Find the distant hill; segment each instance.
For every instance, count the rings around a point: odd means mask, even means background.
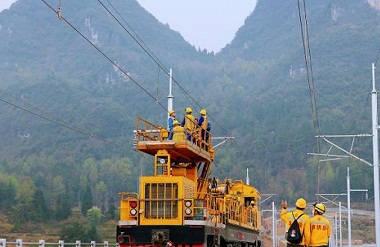
[[[175,107],[181,119],[185,107],[192,106],[196,115],[202,107],[208,110],[214,136],[234,136],[234,140],[217,148],[214,172],[219,177],[245,178],[245,168],[250,168],[251,180],[263,193],[274,193],[288,199],[293,199],[300,195],[313,199],[319,183],[320,191],[344,192],[346,165],[352,167],[353,184],[372,189],[371,170],[359,163],[350,160],[321,164],[318,178],[317,158],[306,153],[316,152],[315,133],[311,116],[310,93],[306,76],[297,2],[271,0],[259,1],[254,11],[238,31],[234,40],[217,54],[197,50],[185,41],[182,36],[144,10],[135,0],[127,1],[116,0],[104,3],[106,9],[97,1],[62,1],[62,20],[42,1],[18,0],[11,8],[0,13],[0,72],[1,76],[0,135],[3,141],[0,150],[3,161],[0,169],[10,176],[16,174],[29,177],[46,192],[49,179],[57,176],[68,177],[86,177],[79,186],[79,178],[72,182],[77,190],[84,184],[98,184],[102,178],[83,174],[89,162],[96,167],[106,160],[131,165],[126,178],[130,190],[135,190],[138,174],[151,172],[150,158],[138,156],[132,147],[136,116],[140,116],[165,126],[166,112],[165,107],[169,79],[164,70],[173,67]],[[322,134],[350,134],[370,132],[371,128],[369,101],[372,62],[376,62],[379,45],[376,41],[380,31],[378,10],[366,2],[354,0],[338,1],[315,1],[307,1],[307,14],[314,81],[317,98],[319,122]],[[370,140],[357,140],[352,151],[371,161]],[[124,188],[106,181],[109,192],[108,197]],[[30,171],[36,164],[49,164],[38,176]],[[110,61],[116,63],[124,72],[119,71]],[[321,150],[327,152],[327,145],[321,145]],[[350,145],[351,139],[341,143]],[[49,170],[50,165],[59,169]]]
[[[157,88],[153,85],[158,85],[160,90],[164,86],[168,80],[164,75],[129,35],[127,31],[142,39],[142,45],[147,45],[164,64],[171,64],[174,56],[184,60],[193,59],[198,56],[195,48],[189,45],[178,33],[171,30],[145,11],[135,0],[127,3],[115,2],[113,6],[127,22],[119,20],[128,30],[126,31],[113,19],[99,3],[93,1],[65,2],[62,7],[62,14],[65,20],[74,26],[112,60],[138,82],[133,82],[118,70],[63,20],[58,20],[53,12],[41,1],[33,2],[21,0],[15,3],[10,10],[3,11],[0,16],[1,30],[1,44],[0,56],[3,58],[0,67],[2,75],[3,89],[51,113],[87,130],[108,138],[113,136],[117,139],[127,140],[127,145],[131,145],[132,125],[123,130],[124,123],[133,122],[146,106],[138,103],[152,99],[139,89],[139,83],[144,87],[152,87],[148,92],[157,97]],[[73,138],[83,140],[81,135],[19,111],[8,105],[2,105],[6,109],[10,109],[10,113],[1,119],[6,123],[11,123],[12,131],[4,125],[2,135],[9,145],[1,152],[4,156],[17,157],[25,144],[25,149],[29,149],[27,140],[18,136],[27,134],[28,139],[41,138],[41,143],[32,147],[51,152],[45,149],[63,141],[59,137],[67,138],[68,143],[73,144]],[[161,74],[161,79],[164,85],[160,85],[157,77]],[[160,101],[167,96],[160,91]],[[102,147],[98,153],[104,153],[104,147]],[[85,143],[91,138],[84,137]],[[44,129],[50,131],[41,131],[42,124]],[[108,121],[113,121],[112,127]]]
[[[316,152],[308,84],[306,78],[300,23],[297,4],[289,1],[259,1],[254,12],[247,19],[244,26],[239,29],[234,40],[216,56],[230,65],[224,77],[228,77],[230,87],[225,89],[229,94],[233,92],[240,96],[225,104],[231,106],[227,109],[232,119],[238,119],[240,131],[242,126],[249,130],[244,147],[258,166],[257,178],[265,177],[264,183],[281,183],[290,180],[281,177],[292,174],[295,168],[303,178],[299,185],[294,184],[294,188],[303,187],[310,182],[312,191],[318,182],[314,179],[317,173],[315,156],[307,156],[307,152]],[[313,73],[321,134],[348,134],[371,133],[371,117],[369,95],[371,91],[371,63],[376,62],[379,45],[375,37],[379,32],[379,12],[366,1],[339,1],[306,1],[307,14]],[[332,192],[342,191],[344,187],[324,187],[332,182],[344,186],[344,181],[340,181],[336,175],[331,181],[330,172],[337,174],[344,173],[345,166],[349,164],[362,172],[372,172],[366,166],[346,159],[340,162],[321,163],[321,190]],[[371,139],[355,139],[353,152],[371,161]],[[336,141],[349,150],[351,140]],[[356,185],[372,189],[372,178],[363,184]],[[327,152],[329,146],[322,142],[322,151]],[[271,181],[268,177],[278,176]]]

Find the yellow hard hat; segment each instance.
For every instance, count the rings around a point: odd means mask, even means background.
[[[207,113],[205,109],[202,109],[200,112],[201,115],[206,115],[206,113]]]
[[[179,121],[178,120],[174,120],[173,123],[173,125],[179,125]]]
[[[325,213],[326,209],[326,207],[323,203],[319,203],[314,205],[314,209],[321,214]]]
[[[296,201],[295,206],[301,209],[305,209],[306,207],[306,200],[302,198],[300,198]]]
[[[170,110],[169,113],[169,115],[171,115],[176,112],[174,110]]]
[[[185,112],[188,113],[192,113],[192,109],[189,107],[187,108],[186,108]]]

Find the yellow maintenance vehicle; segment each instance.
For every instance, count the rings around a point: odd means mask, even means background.
[[[139,117],[136,122],[135,143],[137,150],[154,156],[153,163],[153,176],[140,176],[140,192],[120,192],[120,217],[117,227],[117,240],[120,247],[139,246],[176,246],[187,247],[214,246],[229,247],[235,246],[258,247],[262,245],[260,234],[261,223],[260,204],[261,195],[255,187],[248,185],[242,181],[233,181],[229,179],[221,180],[210,177],[215,151],[212,145],[212,134],[200,135],[198,130],[189,131],[183,128],[175,131],[180,131],[185,133],[173,133],[181,138],[169,139],[169,132],[165,128],[149,122]]]

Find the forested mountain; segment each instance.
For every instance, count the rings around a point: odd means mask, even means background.
[[[244,146],[257,171],[256,178],[260,178],[259,183],[264,182],[265,192],[282,191],[289,195],[290,191],[297,193],[301,187],[315,194],[317,185],[317,167],[315,157],[306,154],[317,151],[314,137],[315,133],[312,120],[309,88],[305,66],[300,21],[297,4],[290,1],[277,2],[268,0],[259,2],[253,14],[246,19],[245,24],[238,31],[234,40],[217,55],[219,61],[228,62],[233,69],[224,73],[233,86],[225,90],[239,96],[227,103],[230,107],[228,111],[232,119],[242,119],[241,114],[244,114],[243,121],[239,121],[239,131],[243,128],[250,131]],[[307,1],[308,36],[311,51],[313,74],[318,110],[318,117],[321,134],[348,134],[371,133],[370,110],[369,96],[371,91],[371,63],[377,60],[378,42],[374,42],[376,34],[380,31],[378,11],[366,1]],[[339,162],[321,163],[320,192],[338,193],[344,190],[346,166],[354,167],[356,176],[362,173],[365,179],[355,178],[354,186],[372,189],[372,169],[361,163],[352,164],[348,158]],[[355,139],[353,152],[372,162],[370,139]],[[335,140],[349,151],[351,139]],[[326,152],[329,147],[321,141],[321,151]],[[271,185],[289,189],[286,192],[278,187],[270,190]],[[237,105],[239,110],[235,117],[233,110]],[[303,178],[294,180],[295,175]]]
[[[38,1],[18,0],[11,8],[0,13],[0,73],[1,77],[0,132],[1,139],[0,192],[9,191],[7,205],[33,205],[31,195],[42,195],[37,191],[42,191],[49,208],[56,210],[64,195],[73,207],[79,205],[85,191],[89,188],[93,196],[92,203],[103,208],[121,191],[136,191],[138,174],[149,174],[152,169],[151,157],[139,156],[133,149],[133,133],[136,117],[141,116],[150,121],[166,126],[166,97],[168,93],[168,68],[173,68],[175,81],[173,88],[177,116],[182,117],[182,110],[191,105],[196,113],[203,108],[208,110],[214,136],[234,136],[234,140],[218,147],[213,173],[222,178],[245,178],[245,168],[250,168],[251,182],[263,193],[278,194],[277,201],[285,198],[290,200],[301,195],[313,201],[318,185],[321,193],[340,193],[345,191],[345,172],[348,164],[351,169],[352,187],[364,187],[373,190],[372,170],[363,164],[348,159],[331,163],[321,163],[319,171],[316,157],[306,154],[317,150],[310,101],[310,93],[305,67],[298,7],[296,1],[260,0],[254,11],[237,32],[234,40],[217,54],[197,50],[183,39],[181,35],[160,22],[133,0],[94,1],[90,0],[62,1],[61,20],[56,16],[58,1]],[[344,0],[314,1],[307,1],[308,34],[321,134],[354,134],[371,132],[370,107],[369,95],[371,90],[371,62],[377,62],[379,45],[376,39],[380,33],[379,12],[366,1]],[[371,139],[355,140],[353,152],[371,162]],[[326,152],[328,147],[321,142],[321,151]],[[341,145],[350,145],[351,140],[345,140]]]

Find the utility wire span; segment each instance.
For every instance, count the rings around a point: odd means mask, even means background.
[[[299,17],[301,32],[303,48],[305,67],[306,67],[307,79],[309,90],[311,106],[313,123],[316,140],[317,153],[320,153],[320,141],[318,137],[316,137],[320,135],[320,128],[318,118],[316,98],[316,92],[314,82],[313,73],[311,52],[309,44],[310,44],[308,28],[308,21],[307,16],[306,5],[305,0],[303,0],[303,5],[301,8],[300,0],[297,0]],[[319,190],[320,164],[320,160],[319,156],[317,157],[318,161],[317,194],[319,194]]]
[[[316,135],[320,135],[320,130],[317,111],[316,96],[316,92],[314,84],[313,72],[312,63],[311,53],[309,43],[308,26],[305,1],[303,1],[303,10],[304,16],[302,17],[301,13],[300,0],[298,0],[298,5],[299,15],[301,30],[302,40],[303,44],[304,58],[306,68],[307,78],[309,89],[310,97],[312,112],[313,122]],[[303,20],[305,23],[305,27],[303,27]]]
[[[122,29],[126,31],[128,35],[130,35],[132,38],[143,50],[157,65],[160,68],[168,75],[169,75],[169,70],[157,57],[152,51],[143,41],[128,23],[110,2],[109,0],[107,0],[107,1],[111,7],[123,21],[128,27],[131,31],[128,31],[127,29],[115,15],[99,0],[97,0],[101,5],[115,20],[122,28]],[[181,86],[179,82],[172,77],[172,79],[176,85],[180,88],[185,97],[192,100],[198,107],[200,109],[202,109],[201,105],[188,93],[186,89]],[[211,116],[213,115],[208,113],[209,118],[213,120],[216,124],[224,133],[228,135],[228,131],[214,118]],[[236,141],[234,141],[237,145]]]
[[[151,50],[139,36],[134,30],[122,16],[112,4],[109,0],[107,0],[107,1],[112,8],[123,21],[128,27],[131,31],[131,32],[129,32],[124,26],[111,12],[100,0],[97,1],[102,5],[102,6],[118,23],[132,38],[148,55],[156,64],[160,64],[160,67],[163,67],[165,72],[169,74],[168,70],[155,54]],[[131,33],[132,32],[133,32],[133,36]]]
[[[117,64],[98,47],[94,44],[85,36],[73,25],[66,19],[62,15],[59,11],[57,11],[50,5],[44,0],[40,0],[54,12],[59,16],[59,20],[63,20],[94,48],[104,57],[123,73],[127,77],[132,81],[142,90],[147,94],[155,101],[164,109],[168,112],[168,110],[163,104],[159,102],[158,98],[155,97],[150,93],[139,83],[132,77],[127,73]],[[168,71],[156,57],[157,56],[151,55],[148,50],[152,53],[148,48],[144,49],[143,47],[136,38],[133,39],[137,42],[143,49],[146,53],[150,54],[151,59],[153,59],[158,66],[162,69],[168,74]],[[129,33],[122,24],[102,3],[98,0],[99,2],[117,21],[130,36],[134,36],[130,32]],[[187,92],[176,80],[172,80],[181,88],[181,90],[187,95],[200,107],[200,106]],[[214,121],[219,127],[227,133],[227,131],[214,119],[208,114]],[[236,145],[238,145],[236,142],[235,140]]]
[[[150,93],[139,83],[132,77],[126,72],[108,56],[98,47],[94,44],[76,28],[67,20],[61,15],[61,19],[63,20],[72,28],[84,39],[102,55],[117,68],[126,76],[132,81],[142,90],[161,106],[163,108],[167,110],[167,109],[164,105],[159,102],[157,98],[156,98]],[[59,13],[44,0],[40,0],[43,2],[53,11],[57,14]]]
[[[150,160],[140,152],[136,152],[136,150],[131,148],[128,148],[118,143],[105,138],[99,136],[95,134],[80,128],[66,121],[61,119],[42,109],[19,98],[9,93],[2,89],[0,89],[0,92],[33,108],[45,114],[45,116],[37,113],[31,110],[29,110],[16,104],[1,98],[0,97],[0,101],[1,101],[36,116],[59,125],[65,128],[72,130],[88,137],[90,137],[107,143],[123,150],[134,151],[141,156],[146,160],[150,162]]]
[[[89,132],[69,123],[56,117],[55,117],[49,113],[40,109],[40,108],[34,106],[26,102],[16,98],[18,100],[29,105],[30,106],[39,110],[40,110],[49,116],[45,116],[28,109],[6,100],[0,97],[0,101],[27,112],[38,117],[54,123],[71,130],[75,131],[84,135],[90,137],[97,139],[112,145],[122,149],[129,150],[135,150],[127,148],[116,142],[111,141],[105,138],[103,138],[93,133]],[[3,90],[0,91],[4,93],[6,92]],[[11,95],[7,93],[6,93],[6,94]]]
[[[64,20],[68,25],[72,28],[83,38],[100,53],[117,68],[126,76],[130,79],[142,90],[147,94],[155,101],[164,109],[168,112],[168,110],[163,104],[159,102],[158,98],[156,98],[143,87],[133,78],[111,59],[99,48],[95,45],[86,37],[56,10],[44,0],[40,0],[43,2],[54,12],[58,15],[60,14],[60,19]],[[164,70],[166,74],[170,74],[169,73],[168,69],[164,66],[162,64],[150,50],[149,48],[145,48],[138,40],[139,39],[141,40],[136,33],[137,32],[132,32],[137,35],[138,39],[133,36],[123,25],[110,11],[102,2],[98,0],[98,1],[106,10],[122,27],[139,45],[151,58],[160,68]],[[173,78],[172,78],[174,82],[178,85],[183,92],[189,97],[201,108],[201,107],[193,97],[191,97],[189,93]],[[212,118],[211,114],[208,114],[210,118],[214,120],[215,123],[223,130],[227,133],[227,132],[219,123],[219,122]],[[123,19],[126,23],[128,22]],[[132,29],[132,28],[128,25]]]

